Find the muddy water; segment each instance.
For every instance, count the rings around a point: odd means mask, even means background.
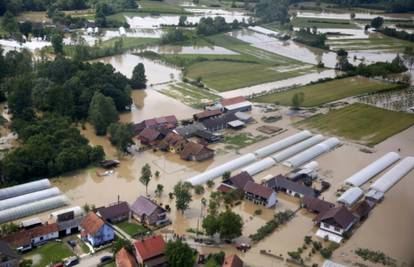
[[[250,95],[254,93],[259,93],[268,91],[274,89],[289,87],[296,85],[304,85],[316,80],[324,78],[332,78],[337,75],[335,70],[324,70],[324,71],[306,74],[299,76],[278,81],[266,83],[248,87],[238,89],[226,92],[220,93],[219,95],[225,98],[229,97],[233,97],[241,95],[246,96]]]
[[[349,20],[350,18],[351,13],[342,13],[322,12],[297,11],[297,17],[314,18],[337,19]],[[414,18],[413,14],[381,14],[361,13],[357,13],[359,12],[355,13],[355,19],[360,19],[369,20],[379,16],[383,17],[384,19],[391,20],[411,20]]]
[[[156,62],[143,57],[137,56],[130,53],[125,53],[125,54],[102,58],[96,61],[105,63],[110,64],[118,71],[126,76],[130,78],[132,74],[134,67],[139,63],[143,63],[145,67],[147,79],[148,80],[147,85],[165,83],[170,81],[179,80],[181,75],[181,71],[179,69],[163,64],[160,62]]]
[[[149,47],[144,50],[148,50],[156,52],[160,54],[189,54],[208,55],[212,54],[213,55],[234,55],[239,54],[235,52],[218,46],[180,46],[167,45],[163,46],[159,46]]]

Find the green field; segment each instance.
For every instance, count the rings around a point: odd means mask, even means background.
[[[148,231],[143,225],[137,223],[133,223],[126,221],[124,221],[117,224],[115,225],[120,228],[125,232],[132,237],[137,235],[142,234]]]
[[[28,253],[24,255],[24,258],[33,259],[33,266],[37,266],[42,267],[49,265],[49,264],[58,262],[68,257],[75,256],[75,255],[69,247],[67,247],[65,243],[61,242],[53,241],[49,241],[49,242],[41,246],[34,249]]]
[[[330,46],[330,49],[334,50],[338,50],[342,48],[348,51],[351,50],[383,50],[401,52],[407,47],[414,47],[414,42],[411,42],[403,40],[390,37],[384,35],[379,33],[371,34],[368,39],[349,39],[331,40],[326,43]]]
[[[122,39],[123,44],[123,48],[126,49],[141,48],[152,45],[155,45],[159,43],[159,40],[155,38],[151,38],[133,37],[116,37],[103,42],[98,46],[105,48],[115,47],[114,46],[115,42],[121,39]]]
[[[295,94],[302,93],[304,94],[304,101],[300,106],[308,107],[317,106],[348,97],[386,90],[401,88],[401,85],[381,82],[363,77],[349,77],[347,78],[339,79],[321,83],[299,87],[295,89],[289,90],[283,92],[266,95],[255,98],[254,101],[264,103],[277,103],[281,105],[289,106],[292,105],[292,99]]]
[[[398,133],[406,129],[414,124],[414,115],[406,113],[387,110],[364,104],[356,103],[337,110],[331,110],[328,114],[314,116],[297,123],[298,127],[317,131],[328,134],[340,136],[366,145],[373,146]]]
[[[180,101],[187,105],[197,109],[203,109],[206,103],[214,101],[220,98],[220,97],[211,92],[206,89],[197,87],[186,83],[179,83],[168,86],[170,88],[166,88],[160,91],[162,93]]]
[[[294,27],[298,27],[303,28],[308,27],[327,28],[340,28],[353,29],[357,29],[359,28],[355,23],[350,20],[331,19],[311,18],[295,17],[292,21],[293,28]]]

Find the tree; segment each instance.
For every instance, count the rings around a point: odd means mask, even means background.
[[[6,31],[10,34],[15,34],[19,32],[19,26],[15,16],[9,11],[7,11],[4,15],[2,21],[2,25],[5,31]]]
[[[134,136],[134,132],[131,124],[116,123],[112,123],[108,128],[108,131],[110,135],[110,141],[112,145],[116,146],[117,150],[123,152],[127,152],[127,150],[130,146],[134,144],[133,138]]]
[[[289,6],[289,1],[285,0],[259,0],[261,1],[257,3],[255,7],[255,15],[259,18],[264,22],[280,21],[282,23],[288,22],[289,20],[288,8]]]
[[[133,71],[132,77],[130,82],[133,89],[145,89],[146,87],[147,77],[146,79],[144,64],[142,63],[138,63],[135,67]]]
[[[178,26],[182,27],[186,25],[187,20],[187,16],[183,15],[182,14],[179,18],[179,21]]]
[[[141,175],[139,179],[140,182],[144,185],[145,185],[146,189],[146,195],[148,195],[148,190],[147,190],[149,182],[150,182],[152,175],[151,168],[149,164],[147,163],[142,167],[141,171]]]
[[[158,197],[160,197],[162,194],[164,187],[162,184],[157,184],[157,186],[155,192]]]
[[[337,56],[340,57],[346,57],[348,56],[348,52],[342,48],[337,51]]]
[[[404,51],[403,57],[406,62],[408,65],[410,70],[412,70],[412,66],[414,65],[414,49],[411,47],[406,47]]]
[[[353,12],[351,12],[350,17],[351,20],[354,20],[356,16],[357,15]]]
[[[160,177],[160,173],[159,170],[156,170],[154,174],[156,178],[159,178]]]
[[[118,113],[115,106],[113,99],[109,97],[107,97],[97,91],[92,98],[89,109],[89,119],[93,126],[97,135],[105,135],[108,127],[110,124],[116,122],[118,119]]]
[[[111,250],[114,256],[115,256],[116,253],[123,248],[124,248],[130,253],[134,252],[133,251],[133,247],[131,241],[127,240],[129,239],[117,238],[112,244]]]
[[[372,27],[376,29],[377,29],[381,28],[384,22],[384,19],[383,18],[378,16],[379,17],[376,17],[372,19],[370,24],[371,26]]]
[[[208,188],[212,188],[214,185],[214,181],[213,180],[209,180],[208,182],[207,180],[207,186]]]
[[[62,54],[63,52],[63,38],[62,34],[58,33],[54,33],[51,38],[52,47],[53,47],[55,55],[56,54]]]
[[[189,208],[189,205],[192,200],[192,196],[190,191],[191,187],[191,184],[187,182],[183,182],[179,181],[174,187],[174,194],[176,201],[176,206],[177,210],[180,210],[183,214],[185,210]]]
[[[223,181],[229,179],[231,176],[231,172],[229,171],[227,171],[223,173],[222,178]]]
[[[167,258],[168,266],[173,267],[191,267],[194,265],[195,261],[195,254],[192,248],[191,248],[185,243],[179,239],[175,241],[168,241],[165,253]]]
[[[202,226],[205,231],[207,235],[212,236],[218,232],[219,232],[220,226],[219,222],[218,217],[212,214],[210,214],[205,217],[204,218],[202,222]]]
[[[292,104],[293,108],[298,109],[300,107],[304,100],[304,93],[302,92],[298,93],[295,93],[292,98]]]
[[[224,212],[220,213],[218,217],[219,223],[219,229],[220,237],[225,239],[229,239],[231,240],[238,237],[242,234],[243,222],[242,218],[237,214],[233,212],[229,209],[228,209]]]

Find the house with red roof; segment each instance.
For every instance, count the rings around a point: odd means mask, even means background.
[[[141,240],[135,242],[133,245],[135,252],[136,257],[138,264],[142,266],[155,267],[167,266],[167,259],[165,253],[165,249],[166,245],[164,239],[160,234],[156,236],[148,237]]]
[[[138,265],[135,259],[125,248],[122,248],[116,253],[115,258],[116,266],[119,267],[138,267]]]
[[[256,204],[262,205],[268,208],[270,208],[276,205],[277,200],[276,196],[276,192],[270,188],[264,186],[248,180],[244,187],[245,199],[251,201]]]
[[[83,219],[80,225],[81,229],[81,235],[82,239],[88,241],[92,246],[96,247],[113,241],[115,235],[114,230],[110,227],[98,216],[93,212],[89,212]]]
[[[222,265],[222,267],[243,267],[243,262],[236,254],[232,254],[232,255],[226,257]]]

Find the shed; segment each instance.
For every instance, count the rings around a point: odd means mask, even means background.
[[[364,192],[361,188],[357,187],[352,187],[345,191],[339,198],[338,196],[337,202],[343,204],[348,207],[353,206],[364,194]]]
[[[239,120],[236,120],[228,122],[228,124],[231,128],[235,129],[239,129],[245,126],[245,123]]]

